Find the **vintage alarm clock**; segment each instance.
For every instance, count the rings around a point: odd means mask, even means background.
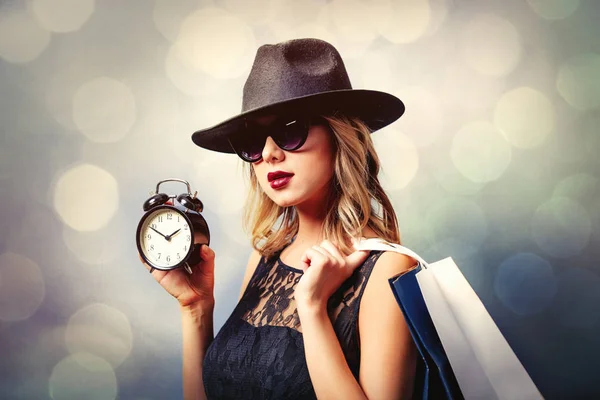
[[[145,262],[151,267],[150,272],[156,269],[167,271],[182,267],[189,273],[193,273],[190,266],[200,262],[200,248],[202,244],[210,245],[210,234],[208,226],[201,213],[203,209],[203,203],[196,197],[197,191],[192,195],[189,183],[183,179],[172,178],[158,181],[155,194],[145,201],[143,205],[144,214],[137,227],[136,240],[138,251]],[[177,195],[169,195],[165,193],[159,193],[159,186],[165,182],[180,182],[185,184],[188,192]],[[167,203],[171,200],[171,204]]]

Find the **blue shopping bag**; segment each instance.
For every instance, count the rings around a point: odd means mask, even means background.
[[[417,267],[396,277],[390,278],[389,282],[395,297],[403,313],[411,334],[421,357],[417,360],[416,380],[414,386],[413,399],[431,400],[444,399],[464,399],[439,337],[429,314],[415,275],[421,270],[421,263]]]

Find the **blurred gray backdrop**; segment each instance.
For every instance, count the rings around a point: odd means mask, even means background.
[[[432,261],[453,256],[544,396],[549,399],[600,397],[597,379],[600,350],[600,185],[599,181],[600,121],[600,2],[593,0],[470,1],[466,0],[127,0],[0,0],[0,398],[33,398],[156,399],[181,397],[181,328],[177,304],[148,274],[137,258],[134,236],[144,202],[161,178],[187,178],[204,202],[216,256],[215,334],[235,306],[250,246],[239,222],[246,185],[237,156],[211,153],[194,146],[189,137],[194,130],[212,125],[240,112],[242,88],[258,46],[299,37],[318,37],[332,42],[342,54],[354,87],[387,90],[405,101],[408,111],[399,121],[372,136],[383,161],[382,181],[397,210],[404,244]],[[172,194],[182,192],[176,184],[165,189]]]

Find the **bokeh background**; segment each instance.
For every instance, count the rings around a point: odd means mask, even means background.
[[[213,232],[212,246],[216,252],[215,334],[235,306],[250,246],[239,221],[246,188],[236,156],[211,153],[192,145],[190,134],[240,112],[242,89],[258,45],[302,37],[318,37],[332,42],[343,56],[354,87],[386,90],[403,99],[408,107],[404,118],[372,136],[383,161],[382,180],[396,207],[404,243],[430,261],[453,256],[544,396],[549,399],[600,397],[597,379],[600,354],[600,185],[599,181],[600,119],[600,2],[593,0],[332,0],[29,0],[1,0],[0,15],[0,398],[160,399],[181,397],[181,330],[177,302],[161,289],[138,261],[134,237],[144,202],[159,180],[170,177],[188,179],[205,204],[205,216]],[[183,186],[165,186],[168,193],[181,194]]]

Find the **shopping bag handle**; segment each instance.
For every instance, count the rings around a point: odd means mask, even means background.
[[[359,241],[354,244],[354,248],[357,250],[370,250],[393,251],[409,256],[419,261],[423,268],[427,268],[428,264],[423,258],[413,251],[399,244],[389,242],[384,239],[380,238],[360,238]]]

